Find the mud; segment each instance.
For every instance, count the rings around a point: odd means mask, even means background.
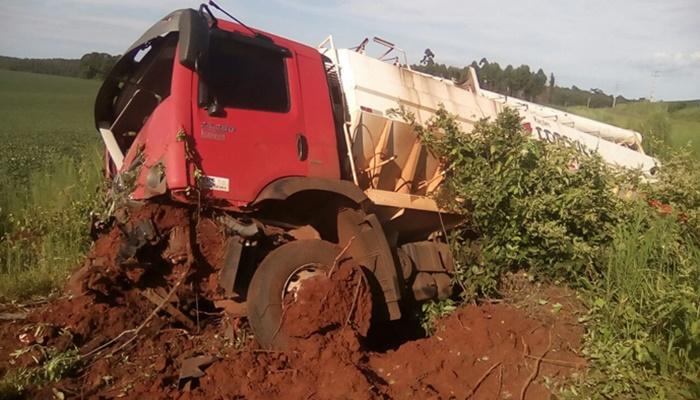
[[[576,354],[581,345],[582,328],[575,322],[582,307],[566,288],[532,285],[521,275],[511,275],[504,285],[505,299],[462,307],[438,323],[433,337],[394,343],[393,350],[379,351],[369,329],[372,312],[369,290],[360,268],[350,262],[341,263],[331,274],[309,278],[293,296],[287,295],[280,332],[294,339],[283,351],[260,349],[253,340],[244,318],[209,305],[221,296],[217,283],[219,262],[224,246],[211,219],[192,220],[185,212],[168,213],[156,206],[139,210],[140,216],[153,220],[160,239],[154,241],[155,254],[138,254],[131,262],[121,263],[117,257],[125,233],[114,228],[99,238],[86,262],[67,286],[71,295],[32,309],[25,320],[0,322],[0,374],[19,366],[30,367],[37,364],[30,352],[15,358],[13,351],[37,345],[63,351],[77,346],[85,362],[80,372],[44,387],[28,389],[26,398],[52,398],[57,391],[69,398],[102,399],[127,398],[168,399],[458,399],[548,399],[557,384],[573,374],[585,372],[585,361]],[[163,308],[143,297],[144,290],[171,289],[174,295],[168,302],[193,321],[193,328],[187,328]],[[186,360],[201,355],[211,359],[199,367],[202,376],[179,379]],[[396,324],[390,328],[399,333],[412,327]],[[205,246],[186,240],[194,235]]]

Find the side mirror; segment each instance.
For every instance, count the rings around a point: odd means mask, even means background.
[[[206,18],[200,13],[191,9],[184,10],[179,21],[179,60],[182,65],[190,69],[195,70],[202,62],[207,54],[209,46],[209,27]]]
[[[225,116],[225,112],[218,102],[217,99],[213,99],[207,107],[207,112],[209,116],[218,117],[223,117]]]

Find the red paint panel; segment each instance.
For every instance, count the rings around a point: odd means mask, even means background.
[[[191,71],[179,64],[176,52],[171,85],[171,93],[151,114],[126,155],[123,169],[127,169],[139,151],[143,151],[144,159],[144,165],[138,178],[136,189],[133,193],[133,199],[143,198],[145,181],[149,168],[161,162],[165,168],[167,187],[172,190],[182,189],[188,186],[187,161],[185,155],[184,141],[178,140],[177,136],[179,131],[191,132],[192,118],[190,106],[192,97],[191,84],[193,75]]]
[[[281,177],[288,176],[306,176],[308,171],[307,162],[297,159],[297,133],[302,131],[303,124],[298,83],[298,73],[295,56],[286,59],[289,87],[290,108],[288,112],[283,113],[231,108],[224,108],[224,115],[220,117],[208,115],[207,110],[197,107],[196,101],[193,101],[195,127],[193,127],[195,148],[201,160],[201,168],[204,175],[228,181],[228,190],[212,190],[210,194],[213,198],[223,199],[237,206],[242,206],[253,200],[266,184]],[[193,92],[197,86],[196,81],[193,85]]]
[[[315,49],[311,55],[298,55],[298,63],[300,71],[302,100],[305,124],[304,132],[308,140],[309,159],[309,176],[336,179],[340,179],[340,173],[335,130],[328,86],[320,55]]]
[[[196,150],[201,160],[201,168],[204,175],[220,180],[222,187],[209,193],[211,197],[227,201],[234,206],[244,206],[252,201],[267,184],[281,178],[291,176],[313,176],[339,178],[339,171],[334,129],[329,94],[320,56],[316,50],[285,39],[270,35],[276,43],[289,49],[292,55],[285,59],[290,105],[288,112],[274,112],[225,107],[223,116],[210,116],[205,109],[199,108],[194,100],[192,105],[194,117],[193,136]],[[308,144],[308,157],[300,159],[298,151],[299,135],[304,135]],[[223,23],[222,28],[249,34],[234,24]],[[195,78],[192,85],[193,99],[196,98],[198,84]]]

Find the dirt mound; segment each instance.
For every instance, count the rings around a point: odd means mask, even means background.
[[[341,263],[330,273],[307,278],[297,291],[286,296],[280,332],[294,339],[283,351],[260,349],[254,341],[242,315],[213,306],[223,295],[218,285],[219,273],[212,265],[219,265],[225,246],[212,215],[193,218],[187,212],[151,205],[139,209],[124,226],[111,228],[98,239],[86,262],[70,282],[71,297],[61,298],[35,309],[22,321],[0,322],[0,373],[19,366],[30,367],[36,364],[32,351],[11,355],[15,350],[38,346],[63,351],[77,347],[84,363],[80,373],[39,389],[30,389],[26,398],[52,398],[54,390],[64,393],[67,398],[106,399],[121,398],[176,399],[401,399],[419,398],[538,399],[550,398],[543,377],[556,381],[586,367],[576,354],[583,330],[576,324],[577,300],[566,290],[553,287],[535,287],[522,279],[512,279],[506,287],[507,299],[503,303],[465,306],[437,324],[434,336],[399,344],[394,351],[377,351],[368,335],[372,308],[370,292],[361,269],[350,261]],[[404,327],[393,325],[397,333]]]
[[[199,380],[200,385],[185,398],[201,399],[208,398],[214,393],[224,398],[275,399],[370,399],[379,397],[380,393],[367,369],[367,354],[362,351],[361,340],[368,332],[371,313],[371,297],[362,273],[357,266],[346,264],[334,271],[330,278],[324,275],[307,279],[299,291],[286,299],[283,321],[280,331],[294,338],[283,352],[258,349],[251,343],[243,350],[227,354],[206,370],[206,375]]]
[[[544,322],[512,304],[467,305],[439,323],[432,337],[409,342],[392,351],[377,353],[365,349],[362,337],[353,324],[344,325],[348,314],[340,313],[330,324],[334,329],[313,329],[306,338],[284,351],[262,350],[255,345],[241,320],[225,316],[207,322],[198,334],[173,327],[166,317],[157,317],[148,331],[143,331],[132,344],[113,355],[106,354],[93,360],[80,376],[60,381],[52,387],[69,395],[103,399],[126,397],[131,398],[229,399],[234,398],[261,399],[393,399],[436,398],[519,399],[524,391],[526,399],[548,399],[550,391],[544,386],[544,376],[554,382],[584,368],[586,363],[574,353],[580,345],[581,328],[557,317],[554,323]],[[188,359],[212,356],[211,362],[200,365],[201,377],[178,380]],[[67,329],[86,326],[85,320],[66,314],[69,320],[55,326]],[[3,352],[21,347],[16,336],[3,335]],[[68,301],[60,306],[51,305],[35,315],[44,317],[68,306]],[[135,318],[111,332],[136,327],[143,319]],[[551,313],[551,306],[538,304],[532,308],[538,313]],[[86,305],[86,312],[102,310],[103,304]],[[340,304],[345,312],[352,304],[351,299]],[[28,397],[49,395],[49,388]],[[329,327],[327,320],[321,317],[319,327]],[[349,289],[356,287],[356,280],[350,279]],[[71,304],[83,306],[82,299]],[[319,292],[314,292],[307,299],[315,298]],[[73,326],[69,321],[79,321]]]
[[[550,391],[539,381],[531,382],[536,376],[561,377],[586,365],[571,349],[580,346],[580,331],[559,323],[548,325],[527,316],[520,310],[510,305],[490,304],[481,306],[471,305],[457,311],[439,325],[434,335],[430,338],[407,343],[395,351],[370,356],[369,365],[386,384],[388,396],[399,399],[418,398],[467,398],[479,394],[476,398],[493,399],[547,399]]]
[[[372,304],[371,295],[363,274],[358,266],[347,261],[336,270],[332,271],[330,278],[325,275],[317,276],[306,280],[300,290],[292,296],[287,296],[283,320],[282,330],[290,336],[298,338],[308,338],[315,334],[321,334],[350,326],[356,332],[363,337],[367,335],[369,329],[372,312]]]

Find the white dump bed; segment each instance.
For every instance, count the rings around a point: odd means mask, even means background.
[[[514,108],[521,114],[525,126],[531,129],[532,135],[537,139],[563,143],[588,153],[597,152],[608,163],[628,168],[640,169],[648,173],[658,164],[655,159],[644,154],[639,133],[595,121],[543,106],[480,89],[474,75],[464,87],[455,85],[452,81],[435,77],[382,61],[348,49],[331,50],[333,54],[325,52],[337,65],[351,120],[351,141],[379,140],[380,132],[364,132],[363,119],[369,118],[368,114],[378,117],[389,118],[386,111],[402,106],[416,115],[418,122],[424,122],[431,118],[441,103],[451,113],[456,114],[466,132],[470,132],[476,122],[484,118],[493,118],[506,107]],[[365,151],[367,156],[376,158],[376,152]],[[372,160],[364,160],[367,169]],[[386,154],[382,160],[373,163],[386,162]],[[365,138],[357,137],[364,134]]]

